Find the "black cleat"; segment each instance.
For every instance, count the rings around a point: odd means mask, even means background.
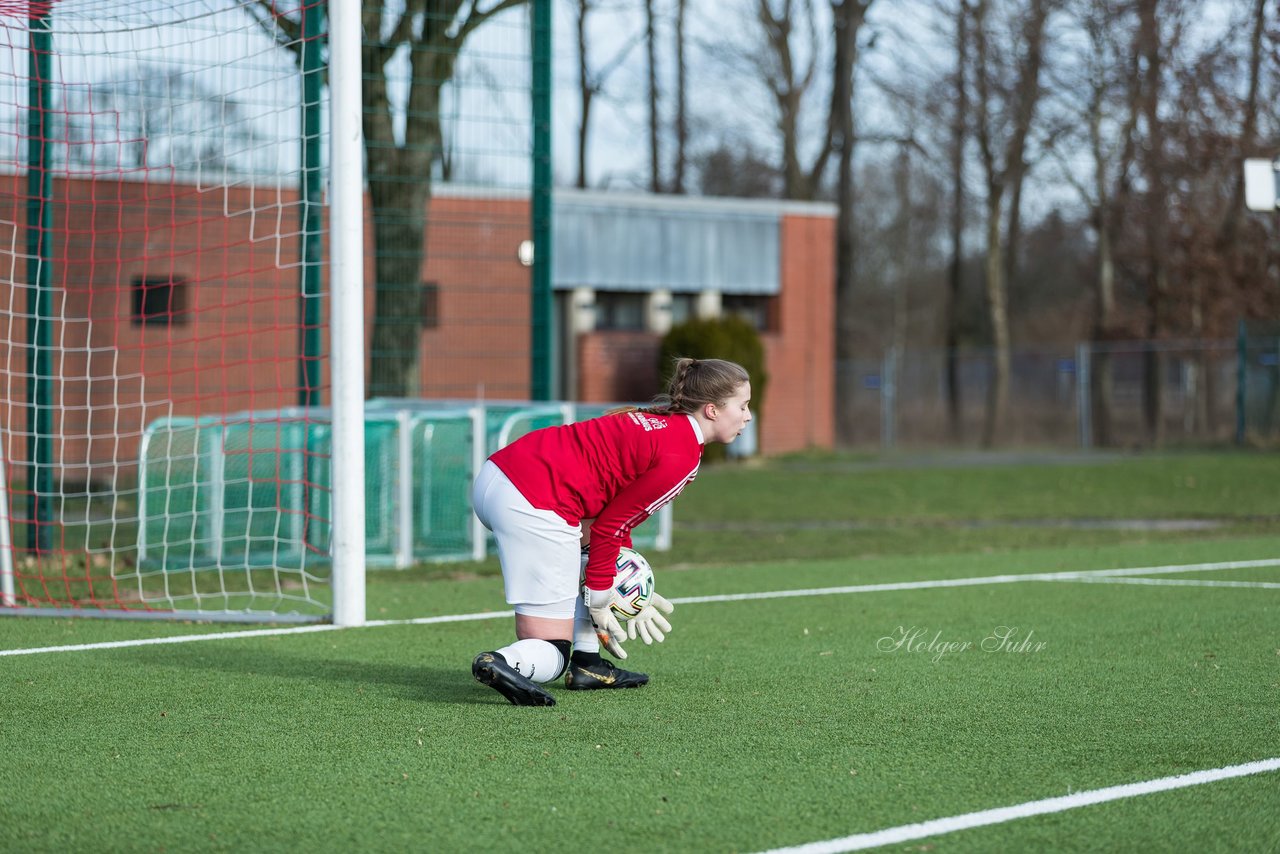
[[[473,674],[478,681],[493,688],[505,697],[511,704],[519,706],[555,706],[555,700],[549,693],[511,667],[501,655],[495,652],[482,652],[473,661]]]
[[[584,665],[571,662],[566,672],[566,687],[571,690],[586,690],[641,687],[649,682],[648,674],[629,671],[619,668],[609,660],[601,659],[599,663]]]

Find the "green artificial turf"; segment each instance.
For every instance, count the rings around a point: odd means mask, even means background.
[[[917,519],[956,520],[1182,517],[1280,517],[1280,491],[1273,486],[1280,473],[1280,454],[1219,452],[1107,456],[1053,457],[1043,464],[1006,464],[999,457],[959,456],[933,464],[900,465],[782,460],[758,466],[710,466],[680,500],[681,520],[729,522],[799,520]],[[724,489],[705,489],[707,482],[728,483]]]
[[[1280,589],[1035,581],[678,604],[667,643],[649,648],[634,642],[628,665],[653,674],[649,687],[618,692],[553,692],[560,703],[549,709],[514,708],[469,676],[470,659],[512,637],[498,578],[487,575],[449,579],[420,571],[370,575],[369,618],[384,620],[491,612],[488,619],[233,638],[236,627],[44,619],[0,619],[0,650],[208,632],[223,638],[186,643],[1,657],[0,851],[361,851],[594,850],[603,846],[655,851],[754,851],[829,839],[1076,792],[1280,756]],[[1216,531],[1197,537],[1138,536],[1113,542],[935,544],[927,553],[697,561],[654,555],[660,591],[672,598],[1280,557],[1280,533],[1263,522],[1247,536]],[[955,833],[896,846],[915,850],[1266,850],[1280,847],[1280,773],[1269,773]],[[810,500],[812,482],[766,470],[710,470],[688,491],[718,492],[726,520],[749,490],[763,503],[790,488],[797,506]],[[1151,577],[1280,583],[1280,567],[1258,567]],[[1250,486],[1253,476],[1270,477],[1271,458],[1258,456],[1217,493],[1249,492],[1267,514],[1271,498]],[[972,474],[1034,483],[1036,473],[993,467]],[[716,501],[709,494],[686,518],[711,520]],[[856,481],[868,472],[852,467],[827,479]],[[1185,512],[1175,491],[1159,512]],[[958,498],[955,519],[970,518],[974,508]],[[912,485],[921,518],[928,489]],[[1217,518],[1234,513],[1219,502],[1204,512]],[[998,645],[1007,626],[1013,651]]]

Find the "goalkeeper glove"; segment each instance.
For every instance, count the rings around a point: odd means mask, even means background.
[[[624,660],[628,657],[621,644],[628,636],[611,608],[611,604],[613,593],[611,589],[601,590],[593,590],[586,588],[583,595],[586,601],[589,616],[602,646],[618,659]]]
[[[664,641],[666,632],[671,632],[671,626],[669,622],[663,615],[672,613],[674,609],[673,605],[661,595],[654,593],[649,604],[644,607],[628,624],[628,635],[631,640],[635,640],[639,636],[647,646],[656,641],[660,643]]]

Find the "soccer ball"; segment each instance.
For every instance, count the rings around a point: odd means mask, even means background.
[[[611,610],[621,619],[631,619],[638,615],[651,601],[655,588],[655,580],[653,571],[645,558],[633,549],[623,547],[620,551],[616,564],[616,574],[611,605]]]

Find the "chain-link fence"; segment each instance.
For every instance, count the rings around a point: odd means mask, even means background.
[[[1074,348],[1016,350],[1012,353],[1006,417],[994,430],[993,446],[1110,447],[1243,443],[1271,444],[1280,438],[1280,338],[1244,337],[1239,340],[1083,343]],[[981,445],[988,435],[989,401],[995,374],[993,353],[975,350],[948,355],[945,351],[886,352],[882,358],[845,362],[837,367],[842,376],[852,381],[857,422],[851,444],[861,447]]]

